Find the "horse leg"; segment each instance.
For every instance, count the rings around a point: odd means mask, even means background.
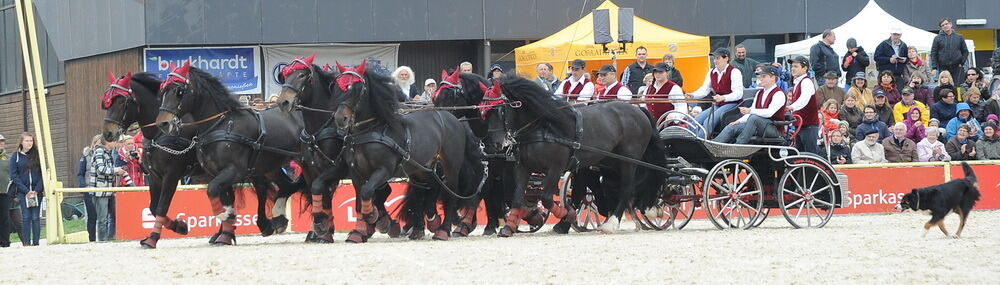
[[[513,174],[514,186],[513,195],[511,201],[511,208],[505,219],[505,224],[498,234],[501,237],[511,237],[516,231],[520,220],[526,215],[525,204],[525,193],[529,177],[528,169],[520,162],[515,162],[513,168]]]
[[[154,212],[159,206],[161,191],[161,183],[156,179],[151,179],[148,184],[149,188],[150,201],[149,208],[152,214],[156,219],[156,220],[150,234],[140,242],[141,248],[155,249],[161,233],[162,231],[163,225],[161,217]]]
[[[388,215],[388,211],[385,205],[386,202],[391,193],[391,189],[388,182],[377,190],[373,201],[374,205],[380,213],[387,213],[384,215],[380,215],[376,223],[376,228],[380,233],[387,234],[392,238],[399,237],[400,235],[400,228],[399,223],[394,220]]]
[[[488,166],[489,168],[488,176],[484,186],[486,191],[483,200],[486,207],[487,219],[487,223],[484,229],[484,235],[495,235],[504,214],[505,202],[506,201],[504,197],[506,188],[504,186],[503,176],[506,174],[504,164],[497,162],[490,162]]]
[[[268,193],[272,191],[272,185],[266,178],[258,176],[251,178],[251,182],[254,188],[257,199],[257,209],[258,213],[256,222],[262,236],[266,237],[271,235],[275,232],[272,224],[266,213],[267,209]]]
[[[379,213],[373,202],[376,190],[382,187],[391,178],[392,172],[389,168],[376,168],[366,180],[353,179],[356,181],[363,181],[360,188],[356,189],[357,193],[358,211],[358,220],[355,224],[355,229],[350,232],[346,241],[352,243],[362,243],[367,242],[368,237],[375,231],[374,225],[377,221],[380,214],[388,214],[386,213]]]
[[[553,196],[555,195],[558,188],[558,182],[564,171],[561,169],[553,168],[549,168],[545,175],[546,175],[542,182],[542,188],[543,192],[540,198],[543,206],[548,209],[555,217],[560,219],[560,223],[570,224],[576,222],[576,213],[570,204],[563,201],[556,203],[553,200]]]
[[[208,185],[208,195],[213,204],[221,205],[221,209],[215,209],[216,218],[221,221],[220,230],[212,245],[232,245],[236,243],[235,234],[235,228],[236,212],[234,205],[235,200],[232,186],[238,177],[238,171],[235,167],[231,166],[222,170],[211,181]]]
[[[619,230],[621,219],[626,209],[630,208],[635,184],[635,165],[622,162],[619,167],[620,170],[618,174],[621,186],[618,190],[618,198],[617,205],[607,218],[606,222],[601,227],[601,231],[605,233],[613,233]]]
[[[280,173],[273,175],[277,178],[271,180],[278,186],[278,191],[275,198],[271,213],[271,221],[275,233],[282,233],[286,231],[289,220],[285,215],[290,196],[309,186],[308,180],[304,177],[300,178],[300,180],[296,182],[292,182],[288,177]]]
[[[333,219],[332,207],[328,207],[330,204],[329,200],[331,192],[331,185],[339,180],[335,169],[328,169],[320,174],[313,182],[310,188],[313,223],[312,231],[317,235],[312,241],[323,243],[333,243],[333,226],[332,217]]]

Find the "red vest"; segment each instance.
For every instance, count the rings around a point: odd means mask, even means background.
[[[591,81],[585,77],[584,80],[578,84],[570,92],[570,87],[573,83],[568,79],[566,80],[564,86],[563,84],[562,93],[564,95],[580,95],[585,85]],[[574,101],[578,99],[578,96],[567,96],[568,100]]]
[[[672,89],[677,85],[673,82],[669,80],[657,90],[654,85],[648,87],[646,91],[647,99],[661,100],[669,98],[668,95]],[[659,119],[664,113],[674,110],[674,105],[671,103],[648,103],[647,108],[652,114],[654,119]]]
[[[719,79],[717,74],[714,70],[710,72],[711,88],[713,92],[717,95],[727,95],[733,93],[732,86],[732,71],[736,68],[730,64],[725,70],[722,75],[721,82]],[[728,104],[734,104],[739,102],[739,100],[728,102],[724,101],[715,103],[716,106],[720,106]]]
[[[816,94],[813,94],[806,106],[799,110],[792,113],[801,116],[803,121],[802,124],[804,126],[819,125],[819,107]],[[806,76],[794,87],[789,102],[795,102],[802,94],[801,85],[807,80],[811,80],[809,76]]]
[[[754,103],[754,108],[759,109],[765,109],[770,106],[774,98],[774,95],[782,89],[776,86],[765,96],[764,90],[759,90],[755,96]],[[786,121],[784,108],[783,107],[769,117],[767,117],[773,121]],[[780,105],[784,106],[785,102]]]
[[[612,100],[617,99],[618,92],[624,85],[620,82],[616,82],[616,84],[610,87],[604,89],[599,95],[597,99],[602,100]]]

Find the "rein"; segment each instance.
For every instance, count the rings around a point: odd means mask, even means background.
[[[225,110],[227,111],[224,111],[208,117],[204,119],[193,122],[186,123],[182,123],[177,126],[181,127],[185,127],[197,125],[211,121],[219,118],[231,111],[229,110]],[[162,122],[154,122],[149,124],[141,126],[140,128],[144,128],[157,125],[158,124]]]

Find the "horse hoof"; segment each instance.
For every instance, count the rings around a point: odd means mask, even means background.
[[[497,232],[496,227],[485,227],[484,229],[483,236],[491,236],[496,234]]]
[[[387,233],[388,234],[390,238],[397,238],[401,236],[401,231],[400,226],[397,222],[393,221],[391,221],[389,229]]]
[[[565,216],[563,217],[562,221],[566,222],[567,223],[575,223],[576,221],[577,215],[575,210],[569,205],[564,206],[566,207],[567,212]]]
[[[311,242],[316,242],[315,240],[317,236],[314,231],[309,231],[306,236],[304,242],[308,243]]]
[[[436,215],[433,218],[433,220],[429,219],[426,226],[429,231],[435,231],[442,226],[442,218]]]
[[[275,233],[275,230],[270,220],[267,219],[262,216],[259,216],[257,220],[257,225],[261,233],[261,236],[266,237],[271,235]]]
[[[434,232],[436,233],[432,236],[434,240],[446,241],[450,239],[450,236],[448,231],[446,230],[440,229]]]
[[[352,230],[345,241],[348,243],[353,243],[357,244],[360,243],[364,243],[367,241],[368,237],[363,233],[357,230]]]
[[[565,222],[561,222],[556,224],[553,228],[553,232],[557,233],[558,234],[568,234],[570,227],[570,223]]]
[[[177,220],[175,220],[172,227],[169,229],[171,230],[178,234],[183,235],[187,235],[189,232],[189,227],[187,223],[183,221]]]
[[[271,221],[272,224],[274,229],[274,233],[277,234],[283,233],[287,230],[288,220],[284,215],[274,217]]]
[[[213,234],[210,238],[208,242],[210,244],[214,244],[218,238],[220,234],[218,231],[217,233]]]
[[[386,215],[381,215],[377,220],[375,224],[375,228],[377,229],[379,233],[381,233],[385,234],[389,232],[391,225],[392,222],[390,218]]]
[[[156,249],[157,243],[159,239],[159,234],[154,233],[140,241],[140,244],[143,249]]]
[[[412,228],[410,233],[408,237],[411,240],[422,240],[425,234],[424,230],[420,228],[415,227],[413,228]]]
[[[498,236],[501,237],[512,237],[514,233],[514,229],[509,226],[505,226],[499,231]]]
[[[234,232],[224,231],[218,232],[214,242],[210,243],[214,246],[221,246],[236,245],[236,238]]]
[[[472,229],[472,228],[469,224],[463,223],[459,223],[456,228],[452,233],[454,236],[459,237],[466,237],[471,233]]]
[[[326,233],[328,234],[320,235],[314,235],[312,242],[317,243],[324,243],[322,244],[330,243],[334,243],[334,241],[332,233]]]

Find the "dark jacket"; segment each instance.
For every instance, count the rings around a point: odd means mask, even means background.
[[[972,150],[976,149],[976,142],[968,138],[964,143],[958,141],[957,137],[949,140],[945,145],[945,149],[953,161],[971,160],[975,160],[977,157],[970,155]],[[967,144],[965,152],[961,151],[961,144]]]
[[[830,148],[829,162],[832,164],[837,164],[837,158],[842,157],[846,159],[846,164],[852,164],[852,157],[851,148],[849,144],[831,144]],[[820,152],[819,155],[825,159],[828,158],[827,154],[827,150],[825,144],[821,144],[819,147]]]
[[[87,180],[86,182],[88,166],[87,161],[88,163],[88,157],[85,149],[85,153],[83,154],[78,162],[78,165],[76,177],[78,182],[77,187],[87,187]]]
[[[933,39],[930,55],[930,67],[933,69],[946,69],[963,65],[968,57],[968,49],[966,45],[964,37],[956,32],[949,35],[942,31]],[[956,78],[961,76],[953,74]]]
[[[754,71],[756,66],[761,63],[751,58],[748,57],[741,61],[735,57],[731,62],[731,64],[740,70],[742,74],[743,78],[743,86],[749,86],[754,83],[756,77]]]
[[[1000,136],[995,134],[991,137],[987,137],[983,136],[980,140],[976,142],[976,159],[981,160],[995,160],[1000,159]]]
[[[896,142],[895,136],[891,136],[882,140],[883,148],[884,146],[886,160],[893,163],[912,162],[919,161],[917,154],[916,143],[909,139],[903,138],[901,144]]]
[[[948,104],[943,101],[939,101],[931,106],[931,118],[935,118],[939,120],[943,124],[945,124],[955,117],[957,107],[956,104]]]
[[[868,130],[875,129],[879,132],[879,141],[891,135],[888,131],[887,126],[885,123],[879,120],[874,120],[870,121],[865,119],[856,129],[856,141],[860,141],[865,138],[865,134]]]
[[[910,89],[914,91],[914,100],[924,103],[928,107],[933,105],[935,102],[934,96],[932,96],[931,91],[924,83],[920,85]]]
[[[976,105],[970,102],[966,102],[969,106],[972,112],[975,119],[980,122],[986,122],[986,118],[988,114],[986,107],[986,100],[981,99]]]
[[[902,75],[906,68],[906,60],[901,60],[894,64],[889,61],[895,53],[892,47],[890,39],[887,39],[880,43],[877,47],[874,54],[874,58],[876,63],[876,69],[880,72],[884,70],[891,70],[895,76],[902,76]],[[904,58],[907,54],[908,47],[905,42],[900,41],[899,55]]]
[[[955,93],[956,97],[956,101],[961,101],[959,95],[959,91],[957,87],[953,85],[949,84],[945,85],[939,85],[934,88],[931,94],[935,101],[935,102],[943,100],[940,94],[940,93],[942,89],[950,89]]]
[[[671,66],[669,71],[670,73],[669,79],[680,87],[683,87],[683,78],[679,70],[678,70],[674,67]],[[749,85],[744,85],[747,86]]]
[[[10,164],[9,164],[7,155],[4,149],[0,149],[0,194],[7,193],[7,188],[10,183],[9,168]],[[10,194],[13,194],[14,190],[12,188]],[[0,222],[6,222],[1,220],[0,220]],[[1,211],[6,209],[0,209]]]
[[[653,65],[648,62],[646,63],[645,67],[640,67],[638,62],[634,62],[626,67],[622,74],[621,82],[622,82],[631,90],[633,94],[637,94],[639,87],[644,86],[643,79],[645,75],[653,72]]]
[[[892,106],[887,103],[887,104],[880,106],[876,105],[875,108],[877,115],[878,119],[886,124],[886,126],[893,125],[895,124],[895,120]]]
[[[846,68],[842,65],[848,58],[848,56],[852,53],[848,51],[844,56],[841,63],[841,69],[849,76],[854,76],[858,72],[863,72],[870,64],[870,60],[869,56],[863,48],[859,46],[857,52],[857,56],[853,58],[851,63]],[[817,75],[818,77],[823,75]]]
[[[815,77],[817,78],[821,77],[829,71],[835,73],[840,78],[842,69],[838,68],[839,57],[831,47],[827,45],[821,40],[815,44],[810,49],[810,65]]]
[[[839,113],[839,119],[847,121],[851,130],[855,129],[860,125],[863,120],[863,110],[857,107],[851,108],[845,107],[847,106],[842,106]]]
[[[39,198],[43,195],[44,186],[42,182],[42,172],[40,167],[28,170],[28,156],[20,152],[16,152],[9,158],[9,171],[8,171],[12,184],[16,187],[18,195],[24,195],[31,191],[37,191]]]

